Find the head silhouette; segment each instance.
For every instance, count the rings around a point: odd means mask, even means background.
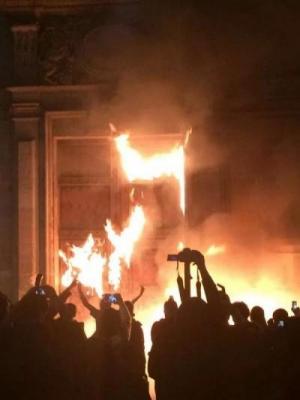
[[[247,321],[249,317],[250,313],[248,306],[243,302],[233,302],[231,306],[231,314],[234,322],[237,326],[239,324]]]
[[[65,320],[71,321],[75,318],[77,310],[75,305],[72,303],[67,303],[63,305],[60,314],[61,314],[61,318]]]
[[[176,316],[178,308],[178,306],[173,297],[171,295],[168,300],[164,303],[164,310],[165,318],[168,319],[172,319]]]
[[[259,326],[264,327],[267,325],[266,322],[263,308],[262,308],[259,306],[255,306],[251,309],[250,316],[250,321]]]
[[[273,313],[273,318],[274,324],[275,326],[279,326],[279,322],[281,321],[285,321],[284,322],[288,319],[288,313],[285,309],[279,308],[280,309],[276,309]]]

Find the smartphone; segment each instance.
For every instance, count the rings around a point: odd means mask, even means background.
[[[107,294],[105,295],[105,299],[108,303],[112,304],[116,304],[117,303],[117,299],[115,295],[111,294]]]
[[[278,323],[278,327],[284,327],[285,325],[284,321],[280,320]]]
[[[35,292],[37,296],[38,295],[42,295],[45,296],[46,294],[46,293],[43,288],[39,287],[38,287]]]
[[[295,301],[292,301],[292,305],[291,309],[294,310],[297,308],[298,308],[297,301],[293,300]]]

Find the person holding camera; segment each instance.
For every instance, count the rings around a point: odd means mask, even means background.
[[[126,361],[126,351],[131,331],[131,317],[125,304],[120,294],[104,294],[100,300],[99,309],[90,304],[83,292],[81,285],[79,283],[78,288],[80,298],[83,304],[90,312],[96,321],[96,334],[89,340],[88,347],[89,368],[87,372],[91,397],[110,400],[125,399],[127,385],[126,378],[126,372],[127,368]],[[112,308],[112,304],[116,304],[119,308],[118,310]]]

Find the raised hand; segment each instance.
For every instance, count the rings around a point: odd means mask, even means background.
[[[114,295],[116,299],[116,302],[118,305],[123,304],[123,300],[121,294],[119,293],[115,293]]]
[[[204,268],[205,268],[205,259],[202,253],[196,250],[191,250],[191,255],[193,262],[197,265],[200,270]]]
[[[40,287],[43,279],[43,275],[42,273],[38,273],[35,280],[35,285],[33,286],[37,287]]]
[[[217,287],[221,290],[219,291],[223,293],[226,294],[226,291],[224,286],[218,283],[217,282]]]

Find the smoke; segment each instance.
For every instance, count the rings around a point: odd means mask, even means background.
[[[299,67],[299,60],[295,60],[296,37],[299,33],[295,18],[300,9],[290,6],[285,6],[280,2],[270,5],[266,3],[256,7],[247,4],[246,9],[232,8],[221,12],[207,8],[200,13],[187,12],[181,26],[186,37],[181,49],[181,68],[173,72],[174,81],[156,82],[150,97],[153,102],[156,93],[160,109],[169,108],[162,113],[180,126],[190,124],[193,128],[188,158],[189,174],[204,174],[207,168],[217,168],[229,174],[229,205],[223,206],[221,197],[213,212],[201,217],[199,222],[192,221],[192,228],[186,226],[173,231],[158,251],[156,261],[161,267],[159,271],[159,284],[162,289],[175,281],[176,271],[165,262],[166,251],[175,252],[175,241],[183,240],[187,245],[204,251],[211,243],[226,245],[226,253],[207,260],[212,273],[226,285],[233,298],[245,299],[252,305],[262,300],[270,316],[273,307],[283,306],[289,307],[290,301],[296,294],[300,283],[296,273],[297,251],[300,235],[298,206],[300,197],[299,186],[300,181],[297,132],[300,124],[290,113],[288,100],[295,91],[288,79],[294,76],[294,69]],[[201,187],[192,201],[190,206],[196,209],[204,197],[208,202],[215,201],[206,187]],[[169,53],[160,44],[159,51],[168,57]],[[294,82],[299,90],[299,80]],[[158,112],[158,120],[163,117]]]
[[[300,219],[298,208],[300,193],[298,122],[291,110],[299,94],[300,82],[296,72],[300,67],[297,41],[300,33],[298,24],[299,8],[294,2],[268,1],[261,3],[228,1],[222,6],[217,1],[189,2],[145,2],[145,8],[134,14],[135,24],[123,35],[120,30],[114,30],[121,51],[114,50],[111,69],[118,77],[116,88],[107,101],[96,99],[90,113],[90,125],[108,124],[111,120],[119,129],[129,129],[136,134],[163,132],[183,132],[191,126],[193,131],[187,151],[187,175],[196,177],[188,189],[190,200],[187,221],[172,228],[171,234],[162,241],[155,260],[159,267],[157,287],[153,288],[165,297],[165,288],[176,281],[176,268],[166,262],[166,254],[176,252],[176,244],[182,240],[186,245],[204,251],[212,244],[226,246],[225,253],[206,260],[215,278],[225,284],[234,298],[262,301],[270,308],[282,302],[287,307],[300,282],[296,277],[297,258],[293,252],[299,249]]]

